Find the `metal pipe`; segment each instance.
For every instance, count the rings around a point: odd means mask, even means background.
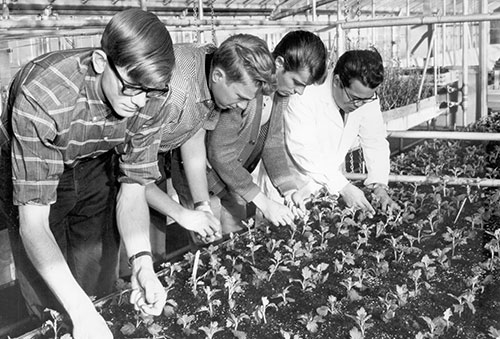
[[[464,22],[462,26],[463,30],[462,39],[462,84],[461,88],[462,98],[462,118],[463,116],[462,126],[467,126],[468,94],[468,82],[469,78],[468,69],[468,40],[467,35],[469,32],[469,26],[467,22]],[[465,15],[468,11],[468,0],[463,0],[463,12]]]
[[[476,119],[487,116],[488,114],[487,92],[488,84],[488,53],[489,39],[488,39],[490,27],[489,22],[481,22],[479,25],[479,81],[479,85],[475,87],[479,92],[479,112],[476,112]],[[488,7],[487,0],[480,0],[480,7],[481,13],[487,13]]]
[[[373,19],[368,18],[361,21],[337,22],[331,24],[320,32],[335,28],[338,24],[344,29],[376,27],[388,27],[393,26],[416,25],[424,25],[446,23],[471,22],[491,21],[500,20],[500,13],[489,13],[487,14],[471,14],[467,15],[437,16],[426,16],[404,17],[388,17]]]
[[[406,25],[406,67],[410,67],[411,62],[410,61],[411,56],[410,53],[410,44],[411,38],[410,40],[411,27]],[[410,17],[410,0],[407,0],[406,5],[406,16],[409,17]]]
[[[312,0],[312,20],[314,23],[317,19],[317,11],[316,13],[317,4],[316,0]]]
[[[24,18],[13,20],[12,15],[10,20],[0,20],[0,36],[4,35],[8,35],[10,30],[15,29],[81,29],[82,27],[89,28],[104,28],[111,18],[111,16],[99,16],[83,18],[60,18],[56,20],[36,20],[33,18],[22,17]],[[292,20],[286,21],[276,21],[244,19],[225,19],[223,20],[214,20],[214,25],[219,26],[253,26],[276,27],[323,27],[331,23],[327,21],[319,21],[314,23],[310,21],[296,21]],[[191,27],[196,24],[209,27],[211,26],[211,19],[198,20],[195,24],[193,17],[180,19],[160,16],[160,20],[168,27]]]
[[[423,86],[425,82],[426,78],[426,73],[429,63],[431,53],[434,47],[434,42],[436,33],[433,25],[432,28],[432,33],[430,42],[428,46],[428,51],[427,53],[421,80],[420,83],[418,92],[416,105],[417,107],[417,111],[419,110],[419,106],[421,95],[423,90]]]
[[[448,176],[440,177],[428,176],[406,175],[389,175],[389,182],[419,183],[422,184],[435,184],[458,185],[463,185],[481,187],[500,187],[500,179],[475,178],[453,177],[446,177]],[[367,174],[357,173],[344,173],[345,177],[350,180],[363,180],[367,178]]]
[[[407,131],[387,131],[387,136],[393,138],[423,139],[443,139],[466,140],[494,141],[500,141],[500,133],[467,132],[447,131],[415,131],[409,130]]]
[[[278,13],[270,15],[268,20],[277,20],[290,16],[297,14],[313,9],[313,13],[317,12],[316,11],[316,7],[324,5],[338,0],[320,0],[315,4],[310,4],[294,9],[287,10],[278,12]]]

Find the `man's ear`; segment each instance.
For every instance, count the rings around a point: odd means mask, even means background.
[[[107,61],[107,56],[104,51],[98,49],[93,52],[92,57],[92,62],[94,69],[97,74],[102,74],[107,64],[108,60]]]
[[[211,82],[216,83],[217,83],[225,79],[226,75],[224,70],[217,66],[213,68],[211,75]]]
[[[275,60],[275,65],[277,69],[284,68],[284,64],[285,62],[283,57],[282,56],[278,56]]]
[[[341,81],[340,76],[337,74],[336,73],[333,77],[333,81],[334,85],[335,85],[342,88],[343,86],[342,82]]]

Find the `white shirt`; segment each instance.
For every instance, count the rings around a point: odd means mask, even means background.
[[[352,112],[345,115],[345,124],[332,95],[332,84],[333,72],[332,71],[322,85],[316,85],[308,86],[302,95],[295,95],[290,98],[289,106],[285,114],[285,142],[292,164],[292,172],[302,183],[311,185],[315,191],[324,185],[332,194],[336,194],[349,183],[343,174],[343,165],[345,157],[350,149],[358,144],[358,139],[362,148],[368,174],[364,184],[369,185],[375,183],[387,184],[390,167],[390,154],[389,145],[386,139],[386,131],[378,99],[364,105]]]
[[[290,167],[299,187],[307,185],[310,193],[314,193],[322,187],[326,187],[331,194],[336,194],[349,183],[343,174],[344,160],[349,150],[360,143],[367,168],[368,175],[363,184],[368,185],[375,183],[387,184],[390,167],[390,154],[389,145],[386,139],[386,131],[378,99],[364,105],[352,112],[345,115],[345,124],[339,112],[339,109],[332,96],[332,84],[333,72],[332,71],[322,85],[312,85],[307,87],[302,95],[292,95],[287,109],[284,115],[285,143],[290,160]],[[264,191],[271,197],[277,198],[266,176],[264,167],[260,165],[259,172],[254,174]]]

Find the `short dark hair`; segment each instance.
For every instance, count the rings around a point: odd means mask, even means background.
[[[384,70],[382,58],[378,51],[374,48],[370,49],[362,50],[351,50],[344,53],[338,60],[335,66],[333,73],[338,74],[343,86],[345,87],[349,87],[353,79],[357,79],[365,86],[374,89],[381,84],[384,78]]]
[[[280,55],[284,60],[284,70],[289,71],[296,72],[304,69],[308,70],[311,76],[310,83],[314,83],[323,82],[327,64],[327,53],[325,45],[317,35],[311,32],[302,30],[296,30],[288,33],[283,37],[273,51],[273,56],[275,59]]]
[[[152,13],[135,8],[122,11],[114,15],[104,30],[101,41],[101,48],[116,66],[125,68],[129,77],[135,82],[148,87],[159,88],[164,88],[170,80],[171,74],[175,64],[175,60],[171,37],[164,24]]]
[[[230,82],[239,82],[243,81],[244,69],[257,87],[261,88],[264,94],[269,94],[276,89],[275,66],[274,61],[265,41],[253,35],[247,34],[236,34],[226,39],[217,49],[214,53],[212,61],[212,67],[219,67],[224,70]]]

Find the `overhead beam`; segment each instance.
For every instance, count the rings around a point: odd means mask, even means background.
[[[31,18],[0,20],[0,37],[7,37],[12,33],[19,34],[19,30],[45,30],[50,35],[49,29],[55,32],[61,32],[61,30],[80,30],[84,27],[89,30],[99,28],[103,29],[112,17],[95,16],[97,17],[77,18],[65,18],[42,20],[34,20]],[[226,26],[240,26],[284,27],[297,28],[305,27],[318,28],[323,28],[331,23],[325,21],[321,22],[299,21],[276,21],[248,19],[225,19],[223,20],[213,20],[213,25],[219,27]],[[196,20],[190,16],[182,19],[176,18],[159,16],[160,20],[168,27],[176,28],[181,27],[199,27],[199,29],[205,29],[210,30],[212,25],[212,19]]]
[[[388,17],[371,19],[367,18],[357,21],[339,22],[333,23],[328,27],[319,32],[326,31],[336,28],[339,24],[344,29],[361,28],[382,27],[416,25],[427,25],[434,24],[453,23],[476,22],[500,20],[500,13],[489,13],[487,14],[471,14],[463,15],[441,16],[425,16],[403,17]]]
[[[313,9],[314,5],[313,4],[309,4],[295,9],[280,11],[275,14],[271,14],[269,17],[270,20],[278,20],[286,17],[305,12],[305,11]],[[317,7],[328,4],[339,0],[321,0],[316,2],[316,7]]]

